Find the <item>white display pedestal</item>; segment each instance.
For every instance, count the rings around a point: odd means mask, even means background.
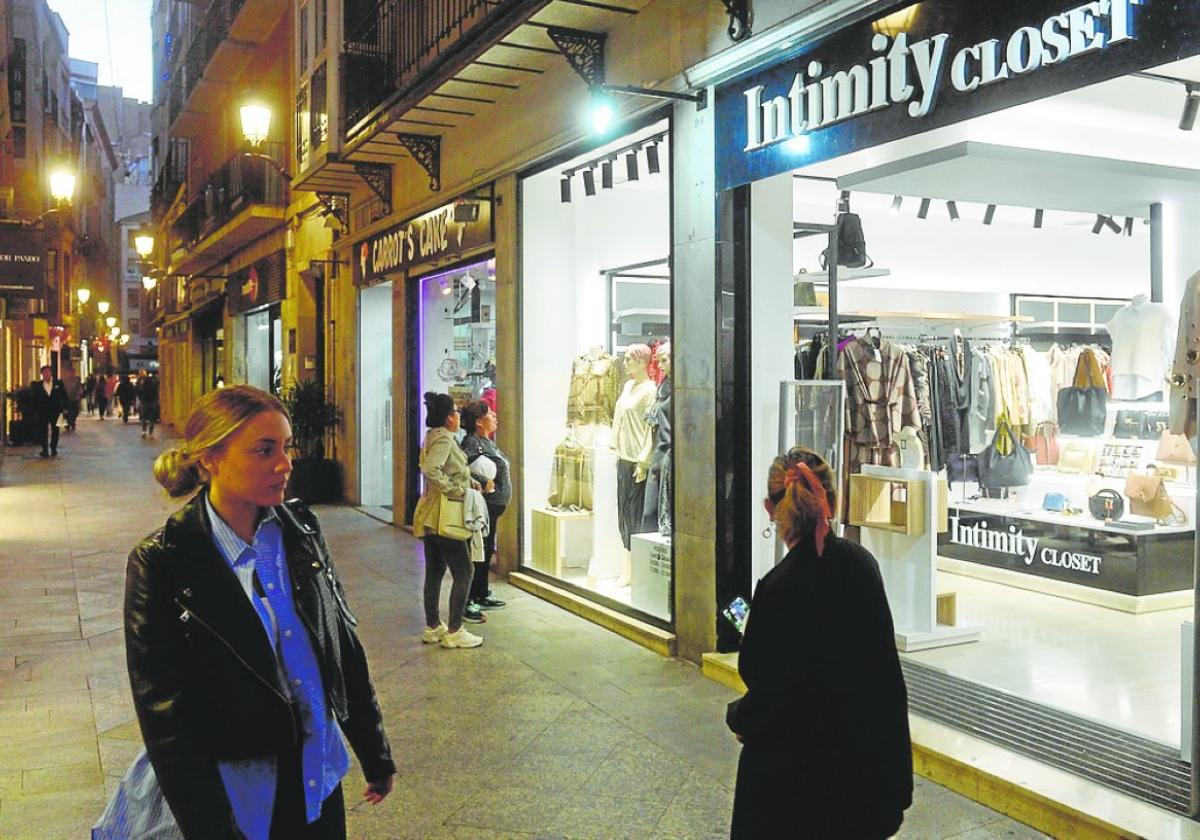
[[[533,568],[562,579],[565,569],[572,568],[582,569],[588,567],[592,554],[592,513],[588,511],[564,511],[549,509],[533,509],[532,514],[532,542],[530,558]]]
[[[587,572],[589,579],[599,580],[619,577],[623,571],[624,546],[621,540],[617,514],[617,455],[608,447],[608,434],[598,434],[594,445],[593,486],[593,518],[594,530],[592,555]]]
[[[671,559],[671,537],[652,532],[631,535],[631,606],[655,616],[669,620],[672,572]]]
[[[925,493],[923,529],[921,533],[899,533],[879,528],[861,527],[861,544],[877,558],[893,616],[897,647],[903,653],[979,641],[982,627],[975,625],[946,626],[936,623],[937,575],[937,536],[939,527],[938,474],[929,471],[864,465],[861,471],[863,475],[900,481],[921,481]]]

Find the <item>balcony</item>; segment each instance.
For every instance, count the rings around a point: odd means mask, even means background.
[[[190,145],[187,140],[172,137],[166,158],[163,162],[152,190],[150,202],[152,217],[159,224],[175,200],[181,186],[186,183],[189,163]]]
[[[16,179],[14,140],[0,140],[0,210],[0,217],[6,217],[12,214]]]
[[[168,121],[173,136],[196,137],[210,124],[210,117],[221,105],[228,93],[230,84],[236,82],[250,61],[254,48],[263,43],[288,7],[288,0],[214,0],[196,26],[186,50],[176,64],[168,95]]]
[[[191,202],[170,228],[174,250],[171,255],[172,271],[188,275],[219,261],[282,224],[289,199],[289,186],[276,169],[265,159],[238,154],[229,160],[210,176]],[[283,143],[266,143],[259,150],[282,167],[286,153]]]

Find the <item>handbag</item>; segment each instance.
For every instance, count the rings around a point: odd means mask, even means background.
[[[1058,464],[1060,454],[1060,450],[1057,440],[1057,424],[1047,421],[1037,425],[1032,435],[1025,436],[1023,443],[1025,447],[1033,453],[1037,464],[1045,466]]]
[[[466,541],[472,538],[472,533],[466,526],[464,504],[463,500],[452,500],[444,494],[440,494],[439,503],[437,534],[444,538],[459,541]]]
[[[1162,431],[1154,460],[1175,464],[1194,465],[1198,462],[1186,436],[1174,434],[1168,431]]]
[[[1125,505],[1123,496],[1115,490],[1105,488],[1090,496],[1088,502],[1089,511],[1093,517],[1099,520],[1109,521],[1121,519],[1124,514]]]
[[[1144,412],[1138,437],[1144,440],[1157,440],[1161,434],[1169,428],[1170,422],[1170,415],[1166,412],[1148,412]]]
[[[1061,448],[1058,463],[1058,470],[1063,473],[1078,474],[1090,474],[1096,471],[1096,453],[1094,448],[1088,443],[1077,441],[1069,441]]]
[[[1107,408],[1107,390],[1104,377],[1100,370],[1099,363],[1093,351],[1086,349],[1081,352],[1077,365],[1072,387],[1060,389],[1057,398],[1057,409],[1059,426],[1063,433],[1084,436],[1098,436],[1104,433]]]
[[[1069,506],[1069,501],[1066,495],[1058,492],[1045,493],[1042,505],[1043,510],[1054,512],[1061,512],[1067,510]]]
[[[1171,499],[1166,490],[1164,478],[1155,472],[1150,474],[1131,474],[1126,480],[1125,493],[1130,499],[1130,509],[1133,514],[1154,518],[1159,524],[1185,524],[1187,520],[1186,515]],[[1155,465],[1151,464],[1149,468],[1156,471]]]
[[[865,239],[861,219],[857,214],[849,212],[840,212],[836,220],[838,243],[838,265],[850,268],[871,268],[873,264],[865,249]],[[819,257],[822,270],[828,270],[828,249],[824,249]]]
[[[1144,411],[1124,410],[1118,410],[1114,426],[1113,437],[1120,439],[1136,439],[1141,437],[1144,425],[1148,413]]]
[[[949,482],[979,482],[978,455],[966,453],[951,453],[947,459],[947,474]]]
[[[991,443],[978,456],[978,470],[981,486],[989,490],[996,490],[1008,487],[1028,485],[1034,469],[1032,458],[1028,450],[1020,445],[1010,425],[1004,421],[1000,421]]]

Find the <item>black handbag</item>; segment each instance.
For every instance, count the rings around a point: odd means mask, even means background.
[[[1147,412],[1142,412],[1141,426],[1138,438],[1145,440],[1159,440],[1163,432],[1169,430],[1170,420],[1170,414],[1165,412]]]
[[[1111,521],[1120,520],[1124,514],[1125,506],[1123,496],[1115,490],[1106,488],[1089,497],[1088,504],[1090,514],[1098,520]]]
[[[1033,461],[1029,451],[1022,446],[1008,423],[1002,420],[998,425],[996,432],[991,442],[978,456],[979,485],[988,490],[997,490],[1008,487],[1028,485],[1034,470]],[[1007,447],[1001,445],[1005,439],[1008,443]]]
[[[838,265],[850,268],[870,268],[873,264],[865,249],[865,238],[860,217],[856,213],[842,212],[837,215]],[[820,263],[823,270],[828,270],[828,249],[824,249],[820,257]]]
[[[949,482],[979,482],[978,461],[978,455],[966,453],[951,453],[947,459],[947,473]]]
[[[1107,408],[1107,388],[1097,360],[1093,351],[1085,349],[1079,357],[1072,387],[1061,389],[1057,396],[1057,406],[1059,429],[1065,434],[1093,437],[1104,433]]]
[[[1113,437],[1121,439],[1136,439],[1142,437],[1148,413],[1144,411],[1126,410],[1118,410],[1114,426]]]

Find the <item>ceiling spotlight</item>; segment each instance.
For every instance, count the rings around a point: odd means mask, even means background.
[[[601,162],[601,185],[603,189],[611,189],[613,186],[613,163],[611,159]]]
[[[1104,227],[1104,221],[1105,217],[1103,215],[1097,214],[1096,220],[1092,228],[1092,233],[1098,235]]]
[[[446,296],[451,294],[453,290],[452,284],[448,283],[445,277],[439,277],[436,282],[440,288],[442,295]]]
[[[1181,116],[1179,128],[1184,131],[1190,131],[1194,129],[1200,110],[1200,85],[1190,83],[1185,85],[1185,102]]]
[[[564,175],[560,184],[561,202],[564,203],[571,203],[571,175]]]
[[[947,200],[947,208],[950,220],[953,222],[957,222],[960,218],[956,203],[954,200]]]
[[[902,196],[896,195],[893,200],[890,207],[890,213],[894,216],[899,214],[902,203]]]
[[[920,219],[926,219],[931,205],[931,200],[927,198],[922,198],[917,216]]]
[[[645,147],[647,159],[647,169],[650,174],[659,174],[661,171],[657,139]]]
[[[983,219],[983,225],[992,225],[997,207],[995,204],[990,204],[986,207]]]
[[[596,193],[596,188],[593,168],[584,169],[582,174],[585,192],[586,196],[594,196]]]
[[[1134,218],[1127,216],[1124,221],[1124,232],[1126,236],[1133,237],[1134,227]]]
[[[1044,209],[1036,209],[1034,215],[1034,229],[1040,229],[1043,227],[1044,215]]]
[[[629,152],[626,156],[627,181],[635,181],[639,180],[639,172],[637,152],[635,150]]]
[[[1111,216],[1104,216],[1104,226],[1106,227],[1114,233],[1119,234],[1123,231],[1121,227]]]

